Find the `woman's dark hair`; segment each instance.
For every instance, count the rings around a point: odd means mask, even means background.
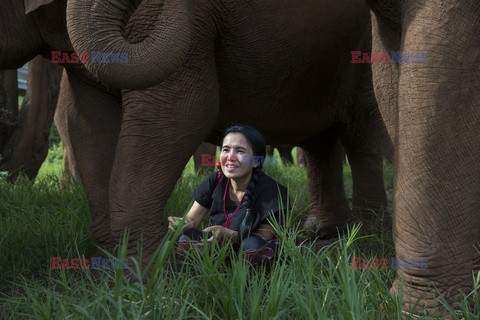
[[[266,143],[264,138],[262,134],[258,130],[251,126],[245,125],[235,125],[226,129],[223,136],[221,143],[223,146],[223,141],[226,136],[231,133],[240,133],[244,135],[246,139],[250,144],[253,150],[253,156],[264,157],[266,156]],[[262,167],[262,162],[260,162],[260,167]]]
[[[258,166],[253,168],[252,176],[245,193],[243,200],[242,206],[248,209],[246,217],[249,221],[242,222],[241,238],[247,237],[250,232],[255,231],[251,229],[252,222],[254,225],[257,218],[256,212],[249,212],[251,208],[253,191],[262,172],[263,160],[265,160],[266,152],[266,143],[264,137],[258,130],[251,126],[245,125],[233,125],[225,130],[221,143],[223,146],[223,141],[226,136],[231,133],[239,133],[243,134],[252,147],[253,152],[253,156],[260,157],[256,159],[262,159],[258,162]],[[251,160],[254,161],[255,158]]]

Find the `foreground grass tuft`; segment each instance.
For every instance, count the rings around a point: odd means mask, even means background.
[[[80,247],[82,253],[87,254],[95,249],[94,241],[89,230],[89,212],[85,195],[82,187],[77,181],[69,181],[65,187],[61,187],[58,178],[51,175],[48,179],[41,180],[35,184],[23,177],[18,178],[16,182],[12,184],[3,179],[0,180],[0,218],[2,222],[0,226],[0,285],[3,290],[16,275],[26,275],[34,277],[45,275],[49,268],[49,257],[56,256],[78,256]]]
[[[21,178],[12,184],[0,179],[0,316],[6,319],[55,319],[59,318],[108,319],[401,319],[401,297],[391,297],[389,291],[395,272],[391,269],[352,269],[352,257],[373,258],[389,258],[394,256],[391,232],[376,225],[356,226],[329,244],[306,240],[297,246],[294,241],[297,235],[304,240],[298,221],[307,209],[304,168],[278,166],[264,168],[267,173],[289,188],[293,207],[282,226],[274,221],[282,242],[275,264],[269,274],[260,268],[253,268],[243,256],[236,257],[225,246],[191,252],[182,264],[176,264],[173,248],[177,235],[169,234],[159,247],[149,278],[137,262],[131,270],[102,270],[100,277],[94,277],[89,269],[51,270],[51,257],[74,258],[90,258],[96,249],[89,228],[89,216],[86,198],[80,183],[71,179],[62,188],[56,176],[47,176],[34,183]],[[196,175],[189,164],[167,204],[164,215],[183,215],[191,204],[190,192],[205,177]],[[473,293],[462,302],[462,318],[475,320],[480,311],[478,293]],[[478,302],[472,306],[468,304],[469,299]],[[475,280],[478,291],[480,275]],[[120,251],[125,252],[125,244]]]

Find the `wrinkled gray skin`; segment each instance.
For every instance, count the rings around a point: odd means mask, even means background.
[[[157,25],[154,19],[159,13],[159,4],[144,0],[125,29],[119,24],[103,24],[114,29],[98,30],[109,36],[119,30],[135,43],[135,54],[129,50],[129,64],[115,64],[112,74],[121,76],[117,80],[140,81],[144,87],[153,84],[148,75],[157,64],[163,69],[153,73],[169,80],[150,89],[118,92],[115,81],[108,86],[100,82],[80,64],[64,64],[68,80],[64,80],[61,98],[71,102],[60,105],[79,173],[85,187],[92,216],[91,229],[100,246],[111,250],[122,236],[125,227],[130,227],[132,240],[128,254],[136,254],[136,241],[143,232],[146,259],[166,233],[166,226],[161,218],[162,210],[187,160],[203,139],[218,144],[222,132],[232,122],[243,122],[257,126],[271,143],[301,145],[307,150],[309,195],[311,206],[309,219],[320,236],[336,235],[336,227],[345,225],[350,210],[344,196],[341,172],[341,157],[337,147],[340,136],[346,144],[351,163],[356,163],[353,187],[366,192],[358,197],[359,201],[377,208],[385,202],[380,156],[375,144],[382,123],[376,110],[368,65],[354,68],[349,62],[351,49],[368,50],[369,11],[359,1],[354,10],[349,8],[350,2],[310,1],[300,8],[294,0],[274,7],[236,2],[195,2],[195,17],[188,19],[189,3],[170,1],[165,7],[165,11],[179,9],[176,15],[159,15],[165,22]],[[8,0],[0,2],[0,28],[11,32],[0,34],[0,68],[16,68],[39,53],[50,58],[50,50],[73,51],[65,26],[65,2],[60,0],[26,0],[27,16],[22,0]],[[75,24],[76,15],[84,35],[91,23],[83,24],[85,11],[73,9],[71,23]],[[161,33],[166,29],[175,33],[169,36],[149,34],[151,28]],[[96,47],[77,51],[103,50],[109,52],[115,50]],[[134,8],[126,5],[127,16]],[[110,17],[113,8],[106,8]]]
[[[128,1],[100,2],[82,1],[68,2],[67,21],[70,36],[77,52],[126,52],[130,61],[125,64],[87,64],[91,72],[110,85],[135,89],[122,91],[122,123],[114,160],[109,192],[110,218],[114,239],[119,239],[125,227],[129,227],[134,241],[144,234],[147,256],[163,237],[167,227],[161,219],[161,212],[184,166],[201,141],[218,143],[225,128],[233,122],[250,124],[261,130],[269,144],[291,144],[300,146],[306,151],[310,206],[309,221],[323,238],[337,233],[336,227],[344,225],[350,210],[346,201],[341,178],[341,150],[337,147],[341,138],[353,168],[360,199],[376,209],[386,202],[383,183],[381,155],[376,145],[383,124],[376,109],[369,66],[350,64],[350,50],[369,50],[370,24],[369,13],[363,1],[306,1],[300,6],[293,0],[273,4],[253,1],[166,1],[163,7],[156,1],[142,1],[138,8]],[[135,253],[135,241],[131,242],[129,253]],[[179,54],[166,56],[173,49],[185,56]],[[172,45],[171,39],[176,39],[178,47]]]
[[[139,87],[167,80],[160,85],[144,91],[126,92],[124,105],[126,125],[122,126],[111,191],[112,216],[126,217],[126,222],[135,222],[131,213],[146,212],[164,207],[162,197],[151,197],[143,204],[120,199],[123,194],[132,190],[128,183],[131,176],[144,183],[138,193],[169,194],[171,187],[154,191],[155,181],[179,177],[180,169],[165,162],[173,153],[185,160],[201,140],[218,137],[225,124],[232,119],[253,124],[263,131],[271,143],[293,143],[306,149],[308,160],[316,165],[309,167],[309,190],[321,190],[322,173],[327,163],[315,152],[321,143],[335,145],[322,131],[346,114],[356,114],[350,109],[326,104],[329,93],[337,97],[357,90],[346,80],[342,83],[332,81],[335,76],[325,66],[325,61],[345,77],[352,66],[340,64],[342,45],[336,41],[348,34],[360,38],[355,29],[337,27],[334,32],[322,32],[321,21],[344,21],[339,17],[332,17],[329,10],[317,11],[313,7],[301,12],[312,3],[282,2],[274,8],[247,1],[237,6],[228,1],[195,1],[196,21],[192,44],[182,66],[168,78],[167,72],[152,72],[151,77],[138,79],[130,78],[126,86]],[[406,311],[419,299],[416,311],[433,312],[438,294],[427,286],[433,284],[450,303],[456,301],[458,290],[468,292],[472,287],[471,271],[478,270],[478,258],[472,245],[480,235],[479,202],[480,172],[477,161],[480,157],[479,70],[479,28],[480,4],[474,0],[458,2],[430,1],[373,1],[373,51],[429,52],[429,63],[421,65],[374,64],[375,92],[395,143],[395,158],[394,233],[397,256],[404,258],[428,258],[429,270],[406,270],[403,274],[407,282],[404,293]],[[108,33],[96,29],[95,15],[90,11],[91,1],[83,1],[83,9],[76,5],[70,28],[77,49],[90,48],[103,49],[106,41],[114,49],[129,50],[128,42],[121,37],[123,19],[114,18],[101,24],[110,26]],[[143,169],[141,158],[148,154],[144,147],[153,144],[165,150],[154,173]],[[160,104],[162,110],[181,108],[189,117],[170,121],[171,127],[163,129],[152,124],[162,121],[161,113],[154,113]],[[90,68],[115,84],[126,76],[125,70],[97,65]],[[189,88],[194,82],[206,95],[177,97],[180,88]],[[136,103],[153,91],[162,93],[158,103],[138,107]],[[135,19],[130,19],[129,38],[141,44],[144,38],[135,26]],[[306,53],[322,47],[338,49],[316,60]],[[165,140],[157,139],[164,134],[179,139],[174,153]],[[334,12],[342,12],[346,22],[349,10],[338,10],[344,2],[331,2],[328,7]],[[313,92],[316,88],[327,88],[322,98],[300,93]],[[149,65],[153,70],[157,66],[164,71],[171,65],[163,60]],[[163,34],[154,32],[146,39],[167,39]],[[295,50],[286,39],[302,39]],[[400,272],[393,286],[393,291],[399,290]],[[254,44],[263,44],[264,54],[259,54]],[[291,126],[291,118],[302,124],[302,128]],[[313,210],[321,211],[321,206],[313,200]],[[260,98],[264,103],[256,105],[251,97]],[[362,12],[360,4],[355,4],[355,12]],[[140,12],[133,17],[144,18],[148,16]],[[84,33],[84,26],[92,26],[92,30]],[[251,68],[241,68],[247,60]],[[97,47],[87,42],[93,38]],[[119,71],[116,78],[108,74]],[[96,9],[110,10],[98,5]],[[301,86],[291,85],[298,80]]]
[[[72,108],[75,102],[70,94],[70,89],[68,79],[68,75],[64,69],[60,83],[59,94],[54,120],[62,142],[64,163],[62,177],[62,182],[66,182],[68,180],[69,176],[77,178],[79,177],[78,169],[70,139],[68,129],[68,115],[67,111]]]
[[[69,89],[68,75],[64,72],[62,76],[58,101],[57,108],[54,119],[62,142],[63,150],[63,157],[64,161],[62,177],[62,182],[66,182],[70,176],[77,178],[79,177],[77,165],[73,152],[73,148],[71,144],[68,129],[68,110],[75,107],[75,101],[70,94]],[[210,154],[214,156],[216,153],[216,146],[209,143],[201,143],[194,154],[194,161],[195,171],[200,171],[204,173],[213,172],[215,167],[206,167],[201,165],[202,161],[201,156],[203,154]]]
[[[74,103],[62,103],[57,106],[57,111],[62,114],[72,147],[77,146],[74,154],[87,195],[92,214],[91,229],[100,246],[109,249],[113,248],[111,237],[108,204],[108,194],[110,171],[112,165],[121,119],[121,107],[120,92],[99,84],[81,64],[65,64],[65,70],[69,79],[65,84],[65,88],[61,93],[60,98]],[[18,68],[39,54],[51,60],[50,50],[57,50],[67,52],[73,51],[66,29],[66,1],[36,0],[7,0],[0,2],[0,30],[8,30],[8,32],[0,32],[0,69],[11,69]]]
[[[54,64],[39,55],[29,62],[28,71],[28,80],[27,87],[20,111],[18,104],[18,95],[12,94],[14,102],[11,108],[15,108],[18,116],[15,122],[15,130],[8,136],[8,140],[1,150],[2,156],[0,170],[5,171],[9,173],[9,179],[14,180],[21,173],[30,179],[34,179],[47,155],[48,151],[48,138],[52,124],[57,102],[62,71],[62,67]],[[15,75],[14,91],[18,91],[17,77]],[[13,88],[8,88],[9,92]]]
[[[2,70],[0,73],[0,151],[3,149],[14,132],[18,124],[17,122],[18,118],[18,93],[17,74],[17,70]]]
[[[400,51],[409,53],[428,52],[428,63],[373,64],[373,73],[376,97],[390,134],[395,140],[395,162],[393,231],[397,257],[416,259],[428,258],[428,270],[407,270],[403,273],[398,272],[392,290],[398,293],[403,276],[405,309],[421,314],[424,308],[432,315],[434,307],[439,305],[437,298],[441,295],[451,304],[458,302],[459,292],[468,293],[473,289],[472,271],[478,272],[480,268],[479,254],[474,248],[474,243],[480,239],[480,125],[480,2],[476,0],[462,1],[419,0],[391,1],[369,0],[372,10],[373,52],[383,52]]]

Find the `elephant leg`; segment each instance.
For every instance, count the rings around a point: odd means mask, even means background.
[[[19,95],[18,82],[17,72],[16,68],[11,70],[0,70],[0,109],[5,112],[7,116],[12,116],[15,120],[18,115],[18,99]],[[8,118],[4,114],[1,119],[4,120]]]
[[[342,141],[351,167],[353,184],[352,203],[354,213],[360,215],[361,219],[366,221],[373,218],[383,210],[387,210],[387,201],[383,175],[383,157],[381,152],[381,148],[377,145],[381,130],[384,127],[377,124],[382,122],[379,113],[375,112],[378,117],[371,114],[362,120],[363,127],[354,129],[352,134],[342,134]]]
[[[268,157],[272,157],[274,152],[274,146],[268,145],[266,147],[266,156]]]
[[[343,166],[344,152],[337,133],[334,128],[328,132],[306,143],[302,143],[301,145],[305,152],[307,169],[307,185],[310,204],[310,209],[309,214],[305,221],[304,226],[310,237],[318,237],[322,239],[330,238],[337,235],[337,228],[341,229],[344,228],[350,215],[350,210],[344,190],[343,177]]]
[[[306,162],[306,158],[305,153],[303,149],[299,147],[296,147],[296,151],[297,165],[301,167],[305,166]]]
[[[0,152],[3,151],[6,144],[14,132],[18,124],[18,114],[19,110],[18,105],[18,93],[17,70],[13,69],[14,70],[0,70]]]
[[[3,154],[4,158],[2,163],[1,170],[7,171],[11,174],[10,179],[15,178],[19,173],[23,173],[31,179],[35,178],[48,152],[48,139],[54,115],[58,97],[62,67],[51,63],[46,59],[40,56],[38,56],[29,63],[28,80],[28,86],[21,110],[18,117],[18,126],[3,149]]]
[[[435,308],[443,308],[438,302],[439,294],[450,304],[457,308],[461,292],[466,294],[473,289],[472,275],[476,252],[473,245],[478,238],[480,203],[479,204],[480,176],[478,166],[480,151],[479,145],[472,144],[480,135],[478,124],[480,116],[473,105],[469,105],[468,94],[446,90],[442,93],[433,90],[426,95],[424,90],[399,93],[400,104],[398,137],[396,142],[395,157],[396,177],[394,187],[395,192],[394,197],[393,233],[397,258],[428,259],[428,270],[409,269],[398,271],[391,291],[395,293],[403,289],[405,309],[420,313],[426,309],[429,314],[433,314]],[[418,78],[418,89],[425,78],[435,79],[438,69],[409,71],[412,79]],[[418,124],[413,119],[428,119],[428,123]],[[455,104],[444,104],[455,95]],[[408,105],[405,100],[419,102]],[[462,106],[461,113],[457,107]]]
[[[114,238],[119,240],[128,227],[129,233],[128,255],[141,256],[142,264],[147,262],[167,232],[167,224],[162,217],[163,210],[188,160],[214,126],[217,117],[219,101],[215,66],[213,56],[209,58],[193,55],[175,75],[161,85],[140,91],[124,91],[123,96],[123,121],[117,149],[110,188],[111,225]],[[193,52],[205,52],[206,50],[193,46]],[[142,240],[142,252],[137,252],[137,244]],[[178,215],[180,212],[167,212],[166,215]],[[186,93],[182,88],[195,88]]]
[[[121,122],[121,104],[120,99],[104,92],[77,78],[74,72],[67,70],[68,77],[64,76],[62,80],[62,92],[64,100],[70,102],[57,105],[59,112],[67,114],[66,123],[67,130],[79,174],[85,189],[91,213],[91,231],[99,247],[111,252],[118,243],[112,242],[108,201],[110,176]]]
[[[437,308],[441,309],[440,298],[444,299],[451,305],[457,308],[462,294],[467,294],[473,290],[472,273],[476,254],[474,244],[479,238],[480,222],[480,172],[479,168],[480,146],[479,71],[480,57],[476,51],[458,63],[452,63],[452,57],[458,52],[466,52],[479,45],[478,20],[480,9],[478,2],[470,1],[461,5],[450,4],[440,10],[436,4],[424,2],[419,7],[418,2],[405,1],[402,12],[406,12],[402,35],[398,42],[399,48],[386,46],[387,39],[393,39],[392,30],[383,19],[373,17],[374,52],[390,52],[397,49],[409,53],[428,53],[428,60],[424,63],[398,63],[399,73],[383,73],[382,66],[375,66],[374,81],[380,83],[385,79],[396,79],[399,84],[385,89],[389,92],[395,92],[397,101],[380,105],[383,112],[397,114],[395,141],[394,163],[395,167],[393,229],[393,235],[397,258],[426,259],[425,268],[407,268],[398,270],[391,291],[395,294],[403,293],[403,311],[434,315]],[[461,32],[451,32],[453,24]],[[391,104],[398,106],[398,110],[391,110]],[[376,14],[382,14],[380,7]],[[376,87],[376,93],[383,89]]]
[[[60,90],[54,120],[56,126],[62,143],[64,163],[61,182],[66,183],[68,176],[78,177],[75,158],[73,154],[73,150],[68,132],[68,115],[67,110],[75,107],[68,105],[76,103],[69,87],[68,77],[64,69],[60,86]]]
[[[196,173],[205,174],[211,172],[213,172],[215,167],[211,165],[215,158],[217,146],[213,144],[205,142],[202,142],[199,147],[195,151],[193,156],[194,158],[194,164]],[[203,161],[205,158],[207,161]],[[209,164],[204,163],[206,162]]]

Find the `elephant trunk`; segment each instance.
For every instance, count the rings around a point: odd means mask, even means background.
[[[127,24],[130,20],[133,5],[127,0],[108,1],[96,0],[70,0],[67,6],[67,28],[74,48],[77,53],[88,53],[90,57],[83,62],[88,70],[105,83],[114,87],[133,89],[140,89],[150,87],[161,83],[180,67],[189,49],[193,34],[194,24],[193,1],[187,0],[163,0],[159,3],[149,4],[156,9],[149,33],[142,36],[141,40],[129,38],[127,34]],[[143,21],[139,23],[143,28],[148,22]]]

